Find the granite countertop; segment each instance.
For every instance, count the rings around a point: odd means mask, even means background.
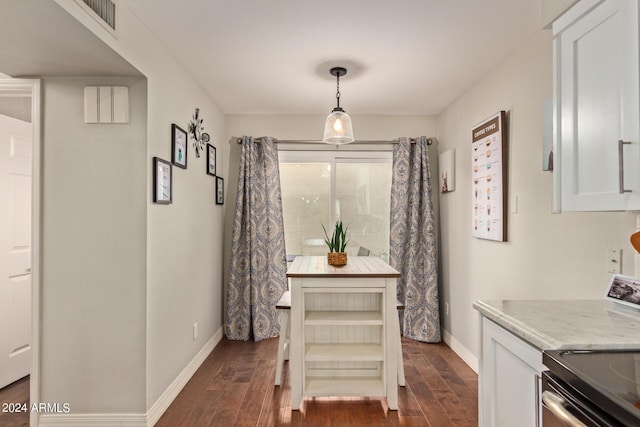
[[[503,300],[499,301],[475,301],[472,306],[484,316],[541,350],[562,349],[640,349],[640,311],[604,300]]]

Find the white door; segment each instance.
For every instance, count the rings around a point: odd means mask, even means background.
[[[23,121],[0,115],[0,201],[0,278],[0,388],[30,374],[31,361],[31,226],[32,124]]]

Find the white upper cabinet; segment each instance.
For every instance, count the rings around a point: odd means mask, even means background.
[[[554,117],[555,133],[554,152],[556,169],[554,173],[554,202],[556,210],[583,211],[640,210],[640,134],[639,91],[638,0],[582,0],[554,22]]]

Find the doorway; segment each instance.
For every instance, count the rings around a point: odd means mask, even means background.
[[[3,116],[0,120],[0,141],[2,148],[0,166],[2,174],[0,188],[9,202],[2,204],[12,209],[0,213],[0,240],[3,244],[0,255],[0,292],[5,305],[1,319],[5,327],[0,326],[0,347],[2,351],[0,365],[0,387],[5,387],[7,381],[11,382],[30,374],[30,402],[39,402],[39,322],[40,288],[40,134],[41,127],[40,98],[41,85],[40,80],[28,79],[0,79],[0,112]],[[37,413],[30,413],[30,425],[37,426]],[[8,113],[19,118],[7,117]]]
[[[32,144],[33,134],[29,113],[28,121],[12,117],[11,113],[20,113],[19,108],[12,111],[2,111],[2,107],[9,107],[26,98],[30,107],[30,97],[7,97],[1,96],[0,102],[0,194],[5,201],[0,208],[0,389],[30,374],[31,350],[31,214]]]

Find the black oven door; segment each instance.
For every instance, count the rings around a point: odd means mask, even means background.
[[[616,427],[621,425],[613,420],[606,414],[590,402],[586,401],[583,397],[572,388],[550,372],[548,371],[542,373],[543,392],[542,395],[542,427]]]

